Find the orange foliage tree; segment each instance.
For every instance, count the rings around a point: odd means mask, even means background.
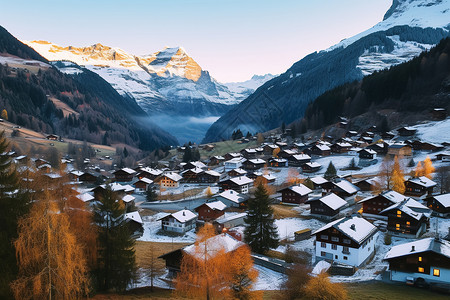
[[[347,299],[347,292],[342,284],[336,283],[331,283],[328,276],[326,272],[322,272],[315,277],[311,277],[311,278],[306,284],[303,290],[303,294],[305,299],[312,300],[342,300]]]
[[[299,178],[299,173],[296,168],[289,168],[288,172],[287,183],[290,185],[298,185],[296,184],[302,183],[302,179]]]
[[[424,176],[424,168],[421,161],[419,161],[416,167],[415,172],[415,177],[419,177]]]
[[[392,190],[393,190],[401,194],[405,193],[404,175],[403,171],[400,165],[399,160],[397,156],[395,156],[392,174],[391,180],[392,182]]]
[[[400,193],[404,193],[405,189],[404,182],[404,172],[399,161],[399,159],[396,155],[393,161],[391,158],[386,157],[381,164],[380,169],[378,175],[379,180],[375,183],[374,192],[378,193],[383,191],[392,189]]]
[[[50,191],[44,191],[39,197],[31,209],[30,213],[19,222],[19,237],[14,243],[18,260],[19,274],[17,279],[11,283],[11,288],[16,299],[79,299],[88,293],[88,282],[86,262],[82,249],[77,242],[75,236],[71,233],[69,220],[66,214],[60,210]]]
[[[432,179],[432,175],[435,171],[435,169],[429,156],[428,155],[424,161],[423,167],[424,171],[423,177],[424,176],[425,176],[430,179]]]
[[[178,274],[176,280],[176,293],[181,296],[198,299],[260,299],[261,294],[250,290],[257,276],[257,271],[253,269],[253,263],[250,255],[250,251],[247,246],[242,246],[232,252],[226,252],[226,245],[222,244],[220,240],[215,238],[215,229],[211,224],[207,223],[199,230],[195,244],[190,247],[188,253],[184,253],[181,264],[181,270]]]
[[[272,152],[273,157],[278,158],[278,155],[281,150],[278,146],[277,148],[273,150],[273,154]]]

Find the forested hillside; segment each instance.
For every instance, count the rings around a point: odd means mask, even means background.
[[[409,62],[398,65],[386,70],[377,72],[358,81],[340,86],[321,95],[307,107],[304,118],[291,124],[291,128],[295,126],[295,131],[302,133],[309,129],[318,129],[337,122],[340,116],[351,118],[367,112],[385,109],[390,109],[400,112],[423,114],[430,112],[433,108],[442,107],[450,109],[450,38],[446,38],[435,47]],[[409,120],[403,120],[406,124]]]

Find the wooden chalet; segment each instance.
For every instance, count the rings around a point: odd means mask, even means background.
[[[301,184],[293,186],[289,187],[288,187],[280,191],[282,195],[282,202],[287,203],[300,204],[304,203],[308,200],[308,196],[312,191],[312,190],[302,184]]]
[[[115,178],[115,181],[120,182],[128,182],[132,181],[134,176],[136,175],[136,171],[132,169],[128,168],[124,168],[119,170],[118,170],[113,173]]]
[[[215,201],[220,201],[226,205],[227,207],[231,207],[240,208],[244,207],[247,200],[244,196],[233,190],[226,190],[212,197]]]
[[[201,205],[196,208],[195,209],[198,215],[198,220],[201,221],[207,222],[211,222],[224,215],[225,211],[227,207],[223,202],[219,201],[215,201],[213,202],[208,202]]]
[[[424,176],[420,176],[422,177],[412,177],[405,181],[405,195],[412,196],[420,197],[425,195],[427,196],[431,196],[433,192],[433,189],[437,184],[433,181]]]
[[[257,153],[256,149],[251,148],[247,149],[247,148],[240,151],[241,155],[247,159],[252,159],[256,158],[257,154]]]
[[[375,143],[367,146],[366,149],[370,149],[375,151],[378,154],[387,154],[389,149],[389,144],[388,144],[385,142],[381,143]]]
[[[311,158],[309,155],[305,154],[296,154],[294,155],[293,155],[288,158],[288,162],[289,166],[296,167],[300,167],[304,164],[310,162],[311,162]]]
[[[34,160],[34,161],[36,168],[38,168],[45,164],[51,165],[50,164],[50,163],[46,160],[39,158],[37,159]]]
[[[372,191],[376,189],[378,183],[377,178],[367,178],[358,180],[352,182],[355,186],[359,188],[360,191]]]
[[[82,171],[74,170],[70,172],[69,171],[68,176],[69,180],[73,182],[79,182],[79,177],[84,174]]]
[[[246,175],[248,173],[247,171],[240,168],[235,169],[231,170],[227,173],[230,177],[235,177],[242,176]]]
[[[329,146],[322,144],[316,144],[309,148],[310,149],[305,150],[305,154],[306,153],[310,155],[327,156],[329,156],[331,153],[331,149]]]
[[[322,185],[323,185],[330,182],[329,181],[321,176],[314,176],[316,177],[309,178],[313,184],[315,190],[320,189],[322,189]]]
[[[144,168],[140,168],[140,169],[137,176],[139,179],[144,178],[144,177],[149,179],[154,180],[163,173],[163,171],[158,169],[148,168],[150,167],[146,167]]]
[[[263,146],[263,151],[264,155],[272,155],[274,151],[274,150],[278,148],[278,146],[273,144],[267,144]]]
[[[209,165],[212,166],[219,165],[225,161],[225,158],[222,156],[214,156],[210,158],[210,160]]]
[[[395,136],[396,135],[392,132],[388,131],[389,132],[385,132],[381,133],[381,135],[382,139],[389,140],[393,139]]]
[[[365,149],[360,150],[358,153],[359,158],[362,159],[372,160],[376,158],[377,152],[374,150],[365,148]]]
[[[404,156],[412,156],[412,148],[410,145],[404,144],[391,144],[393,145],[389,145],[387,155],[394,156],[399,156],[397,157]]]
[[[142,178],[137,180],[134,184],[134,186],[136,190],[136,192],[140,193],[144,193],[148,191],[149,187],[153,184],[153,181],[152,180],[145,177]]]
[[[161,221],[161,230],[178,233],[184,233],[190,230],[195,228],[197,217],[197,215],[189,210],[185,209],[174,213],[169,214],[163,217],[158,219],[157,221]]]
[[[198,183],[200,174],[204,172],[203,169],[199,168],[195,168],[191,169],[187,169],[179,174],[183,177],[182,181],[186,183]]]
[[[310,163],[306,163],[301,166],[303,172],[306,173],[313,173],[319,171],[321,167],[321,165],[315,162],[308,162]]]
[[[407,198],[407,197],[395,191],[389,190],[391,191],[385,191],[379,194],[374,196],[368,197],[358,202],[362,205],[363,216],[374,217],[385,219],[387,219],[387,217],[380,215],[380,212],[389,207],[395,204],[399,203]]]
[[[203,169],[203,170],[207,168],[207,167],[203,162],[197,161],[191,161],[193,162],[182,163],[182,168],[185,170],[195,169],[196,168]]]
[[[92,190],[94,195],[94,198],[98,200],[102,197],[104,192],[108,189],[109,189],[120,198],[122,198],[126,193],[127,188],[119,183],[113,182],[112,184],[106,185],[107,184],[100,185],[96,187]]]
[[[243,156],[239,153],[231,152],[224,155],[225,160],[229,160],[237,158],[241,158]]]
[[[445,240],[431,237],[393,246],[383,259],[389,262],[389,280],[401,282],[414,281],[418,278],[422,278],[424,284],[432,284],[439,283],[450,284],[450,242]]]
[[[270,167],[280,168],[283,167],[287,167],[288,165],[288,160],[283,158],[273,158],[269,159],[269,163],[268,161]]]
[[[310,204],[310,215],[318,217],[324,219],[332,219],[336,217],[342,209],[349,204],[343,199],[335,194],[332,193],[328,195],[320,198],[312,199],[307,200],[305,203]]]
[[[356,216],[348,216],[329,223],[312,233],[316,238],[315,249],[316,262],[324,259],[343,264],[358,267],[362,265],[372,258],[375,252],[375,248],[378,232],[377,227],[373,225],[362,217]]]
[[[298,154],[299,153],[295,150],[289,149],[285,149],[281,150],[278,154],[279,159],[280,158],[284,158],[290,160],[290,158],[294,155]]]
[[[433,119],[438,120],[445,120],[447,117],[447,110],[444,108],[434,108],[432,112],[432,115]]]
[[[156,178],[154,182],[160,185],[161,187],[166,188],[175,188],[179,187],[179,185],[183,177],[177,173],[173,172],[166,172]]]
[[[431,214],[429,210],[425,207],[413,199],[408,198],[383,210],[378,214],[387,216],[388,220],[387,230],[394,235],[403,235],[416,237],[416,238],[426,232],[429,221],[429,218]]]
[[[236,177],[225,180],[218,183],[220,192],[228,190],[233,190],[239,192],[237,193],[246,194],[250,191],[249,190],[253,183],[253,180],[252,180],[246,176],[238,176],[240,177]]]
[[[445,152],[437,154],[436,156],[436,160],[444,162],[450,162],[450,151],[445,151]]]
[[[234,169],[241,168],[243,164],[246,160],[245,158],[241,157],[237,158],[235,158],[225,161],[224,164],[225,171],[227,172]]]
[[[245,218],[247,217],[247,213],[245,211],[244,213],[240,213],[232,216],[224,217],[219,218],[214,221],[213,220],[213,225],[215,228],[217,233],[228,232],[229,230],[238,226],[245,226]]]
[[[136,239],[142,236],[144,232],[143,222],[141,217],[138,211],[133,211],[135,212],[126,213],[124,216],[124,221],[128,224],[127,228],[130,232],[132,238]]]
[[[79,181],[82,182],[92,184],[96,183],[99,179],[102,181],[104,177],[104,176],[98,173],[89,171],[85,171],[87,172],[83,172],[83,174],[79,176]]]
[[[207,170],[203,172],[199,174],[198,173],[197,180],[198,178],[198,183],[216,183],[220,181],[220,177],[221,177],[220,173],[217,172],[212,170]]]
[[[412,127],[402,127],[396,130],[400,136],[413,136],[417,131],[418,130]]]
[[[262,169],[266,165],[266,161],[258,158],[259,159],[250,159],[246,160],[243,164],[243,167],[244,169],[252,171]]]
[[[427,204],[427,207],[433,210],[433,214],[435,214],[441,217],[450,217],[450,193],[446,193],[446,194],[437,195],[426,198],[425,200]]]
[[[345,153],[349,151],[352,146],[353,145],[347,142],[339,142],[334,144],[330,147],[330,148],[333,153]]]
[[[326,192],[331,192],[339,196],[340,197],[345,199],[350,198],[355,196],[359,190],[359,188],[352,184],[350,181],[346,180],[341,180],[338,182],[333,182],[329,187],[325,188]]]

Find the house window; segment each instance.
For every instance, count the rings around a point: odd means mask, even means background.
[[[397,217],[401,217],[401,211],[398,210],[397,213]]]
[[[348,257],[347,256],[343,256],[344,261],[345,260],[348,260]]]
[[[344,245],[343,249],[343,253],[351,253],[349,251],[349,247],[345,247]]]
[[[343,239],[343,243],[348,244],[350,244],[351,243],[350,239]]]
[[[321,242],[321,246],[322,248],[326,248],[326,243],[325,242]]]
[[[335,255],[335,259],[338,259],[338,255]]]
[[[331,237],[331,240],[335,242],[339,242],[339,238],[337,237]]]
[[[406,224],[408,228],[410,225],[410,221],[407,221]]]
[[[396,224],[396,230],[400,230],[400,224]]]
[[[418,259],[419,262],[422,262],[423,260],[421,256],[419,256]]]
[[[326,255],[326,252],[323,252],[322,250],[321,255],[323,257],[327,256]]]
[[[337,250],[337,245],[333,244],[332,244],[331,248],[334,250]]]
[[[422,267],[418,267],[418,272],[420,273],[424,273],[424,268]]]
[[[328,236],[326,235],[321,235],[321,239],[326,240],[328,240]]]
[[[439,277],[440,275],[440,270],[438,269],[433,269],[433,276]]]

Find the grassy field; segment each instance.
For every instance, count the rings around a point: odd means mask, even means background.
[[[273,214],[275,219],[292,218],[299,217],[300,214],[296,211],[292,209],[296,206],[292,206],[280,204],[273,204],[271,206],[274,212],[274,214]]]

